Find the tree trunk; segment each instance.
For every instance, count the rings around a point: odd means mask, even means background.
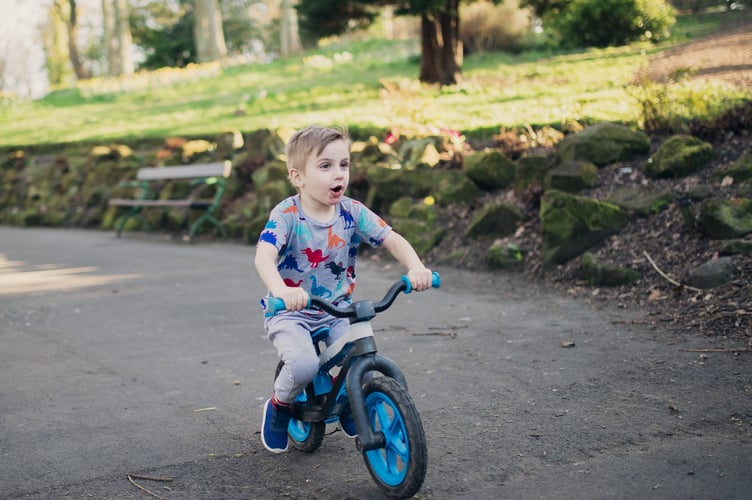
[[[384,27],[384,38],[387,40],[394,40],[395,37],[394,32],[394,6],[383,6],[382,16]]]
[[[119,65],[117,46],[115,35],[115,24],[116,26],[115,16],[111,0],[101,0],[104,33],[103,34],[103,45],[105,49],[105,56],[107,64],[107,74],[110,76],[116,76]]]
[[[459,0],[447,0],[447,6],[446,10],[439,14],[439,23],[442,35],[443,42],[440,52],[440,64],[441,78],[440,83],[443,85],[452,85],[458,83],[461,79],[462,50],[459,35]]]
[[[118,61],[117,74],[126,76],[134,74],[134,65],[132,45],[132,36],[129,23],[129,13],[128,0],[115,0],[115,25],[118,50]]]
[[[294,6],[295,0],[282,0],[281,12],[280,39],[280,52],[283,57],[291,55],[299,54],[303,52],[298,29],[298,21],[297,12]]]
[[[224,58],[227,54],[227,50],[224,38],[221,13],[217,0],[195,0],[194,9],[194,40],[196,47],[196,53],[197,61],[201,63],[216,61]]]
[[[81,80],[89,78],[89,74],[85,69],[82,63],[78,49],[77,42],[77,32],[78,28],[77,21],[77,7],[76,0],[68,0],[66,9],[64,0],[56,0],[54,4],[64,22],[67,28],[69,58],[77,79]]]
[[[50,23],[49,28],[42,30],[43,41],[45,49],[48,80],[53,86],[70,84],[72,79],[72,73],[68,48],[67,9],[66,4],[61,6],[57,1],[49,8],[49,17]]]
[[[421,17],[421,51],[420,70],[419,81],[426,83],[439,83],[440,79],[440,74],[438,64],[438,59],[439,45],[437,31],[431,15],[424,13]]]
[[[461,80],[462,49],[459,37],[459,15],[458,8],[459,0],[446,0],[444,10],[425,14],[421,16],[421,58],[420,81],[426,83],[438,83],[442,85],[452,85]]]

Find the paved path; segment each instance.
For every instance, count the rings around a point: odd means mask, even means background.
[[[128,482],[127,472],[171,478],[171,482],[138,481],[164,498],[381,498],[351,441],[333,428],[316,454],[268,455],[259,443],[260,406],[269,393],[276,357],[262,333],[257,303],[263,289],[252,268],[253,247],[218,243],[183,244],[132,233],[119,240],[111,232],[0,228],[0,498],[151,498]],[[375,323],[379,349],[403,368],[424,421],[430,462],[421,498],[601,499],[606,498],[747,499],[752,488],[752,353],[697,353],[686,349],[714,347],[706,337],[677,338],[632,327],[629,314],[594,310],[514,277],[439,269],[444,280],[441,290],[404,296]],[[384,261],[364,260],[359,268],[359,297],[380,296],[402,271]]]

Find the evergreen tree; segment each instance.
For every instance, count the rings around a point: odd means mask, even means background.
[[[450,85],[457,83],[461,78],[462,49],[459,40],[459,0],[415,0],[411,1],[367,0],[300,0],[298,6],[301,30],[315,37],[321,37],[345,32],[348,28],[368,26],[377,16],[379,7],[386,5],[394,5],[396,15],[415,15],[421,18],[421,62],[419,79],[423,82]]]

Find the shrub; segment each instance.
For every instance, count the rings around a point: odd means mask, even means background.
[[[530,13],[528,9],[519,8],[519,0],[507,0],[499,5],[495,5],[490,1],[484,0],[461,5],[460,12],[460,36],[465,54],[486,51],[498,51],[509,50],[517,48],[521,39],[529,32],[531,24]]]
[[[642,70],[631,85],[626,88],[628,94],[638,101],[641,112],[640,121],[643,128],[648,134],[659,134],[692,133],[699,136],[699,131],[692,131],[692,126],[703,128],[703,124],[709,124],[715,121],[727,122],[725,128],[738,127],[737,123],[745,123],[749,120],[743,110],[749,106],[749,93],[744,89],[737,89],[732,86],[702,82],[693,82],[689,79],[690,73],[676,73],[664,82],[654,81]],[[741,118],[734,118],[737,113]]]
[[[669,29],[675,22],[675,10],[663,0],[572,0],[567,7],[555,16],[548,16],[545,21],[557,32],[564,44],[582,47],[601,47],[622,45],[639,40],[661,41],[669,36]]]

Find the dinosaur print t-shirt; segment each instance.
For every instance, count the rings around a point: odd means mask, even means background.
[[[306,216],[302,209],[299,195],[295,195],[284,200],[274,207],[257,243],[265,242],[274,245],[279,252],[278,269],[287,286],[304,287],[311,296],[317,296],[336,303],[343,300],[350,300],[355,286],[355,266],[358,249],[361,242],[365,242],[374,247],[380,246],[392,228],[386,222],[360,202],[344,196],[336,208],[333,219],[323,224]]]

